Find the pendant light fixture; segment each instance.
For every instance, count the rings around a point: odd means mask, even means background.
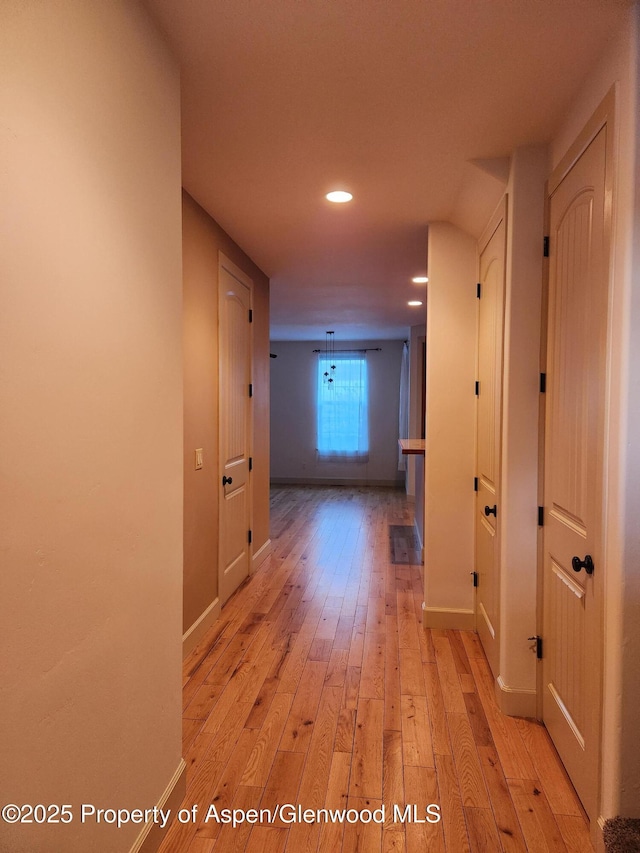
[[[325,344],[325,367],[327,368],[323,374],[323,381],[331,387],[334,381],[334,376],[336,368],[335,361],[335,354],[334,331],[326,331]]]

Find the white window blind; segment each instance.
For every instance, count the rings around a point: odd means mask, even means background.
[[[368,461],[368,383],[366,355],[364,354],[334,354],[330,359],[324,354],[319,354],[317,377],[317,452],[320,459],[335,461]],[[332,363],[336,369],[331,369]],[[328,378],[334,379],[329,383]]]

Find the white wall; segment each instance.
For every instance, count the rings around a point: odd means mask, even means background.
[[[253,427],[251,499],[251,526],[253,534],[253,556],[263,554],[269,539],[269,284],[266,277],[217,224],[185,191],[183,197],[183,285],[184,441],[184,548],[183,622],[185,655],[194,647],[219,614],[218,585],[218,504],[222,474],[219,470],[218,305],[218,275],[219,253],[224,254],[250,278],[253,284],[252,363],[254,390],[252,412]],[[203,467],[197,470],[194,466],[194,450],[199,447],[203,449]]]
[[[369,436],[370,446],[368,462],[329,462],[316,460],[316,407],[315,403],[317,359],[314,349],[324,349],[325,342],[298,341],[294,342],[271,341],[271,352],[279,356],[271,361],[271,482],[327,481],[332,482],[352,481],[390,485],[403,482],[404,474],[398,471],[398,431],[399,389],[402,341],[336,341],[335,349],[382,347],[381,351],[367,353],[369,382]]]
[[[429,224],[428,255],[427,330],[425,481],[425,625],[435,627],[474,628],[474,590],[470,573],[474,570],[474,500],[473,481],[475,465],[475,399],[474,390],[477,338],[477,248],[475,239],[448,223],[438,222]]]
[[[77,815],[70,825],[0,824],[0,849],[20,853],[48,851],[115,853],[129,850],[141,827],[80,824],[79,803],[132,808],[154,806],[181,767],[182,378],[179,77],[177,69],[155,28],[137,3],[57,0],[35,3],[6,0],[0,5],[0,199],[1,282],[0,297],[0,518],[2,661],[0,708],[2,739],[1,802],[72,804]]]

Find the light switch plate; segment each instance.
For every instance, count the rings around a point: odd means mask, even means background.
[[[203,449],[199,448],[195,450],[195,469],[197,470],[203,468]]]

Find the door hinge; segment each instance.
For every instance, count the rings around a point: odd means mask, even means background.
[[[540,373],[540,393],[546,393],[546,373]]]
[[[481,382],[477,381],[475,383],[475,395],[478,396],[479,396],[480,390],[480,383]]]
[[[544,236],[543,241],[543,255],[546,259],[547,258],[549,257],[550,245],[549,236]]]
[[[248,531],[248,544],[251,544],[252,542],[252,531],[250,528]]]
[[[254,310],[250,309],[248,311],[248,317],[249,323],[252,323],[253,321],[253,311]]]
[[[478,477],[474,477],[474,491],[477,492],[478,492],[479,486],[479,482]]]
[[[252,471],[253,467],[253,461],[252,457],[249,457],[248,460],[248,470],[251,471]]]
[[[543,525],[544,527],[544,507],[542,506],[538,506],[538,526],[542,527]]]
[[[536,647],[536,656],[538,660],[541,660],[543,656],[543,641],[539,634],[528,638],[529,641],[535,641]]]
[[[249,390],[249,397],[252,397],[253,395],[253,384],[249,384],[248,388]]]
[[[471,572],[473,583],[474,588],[478,588],[478,573],[477,571],[473,571]]]
[[[479,281],[477,284],[477,290],[476,294],[478,299],[482,298],[481,297],[482,287],[482,285]]]

